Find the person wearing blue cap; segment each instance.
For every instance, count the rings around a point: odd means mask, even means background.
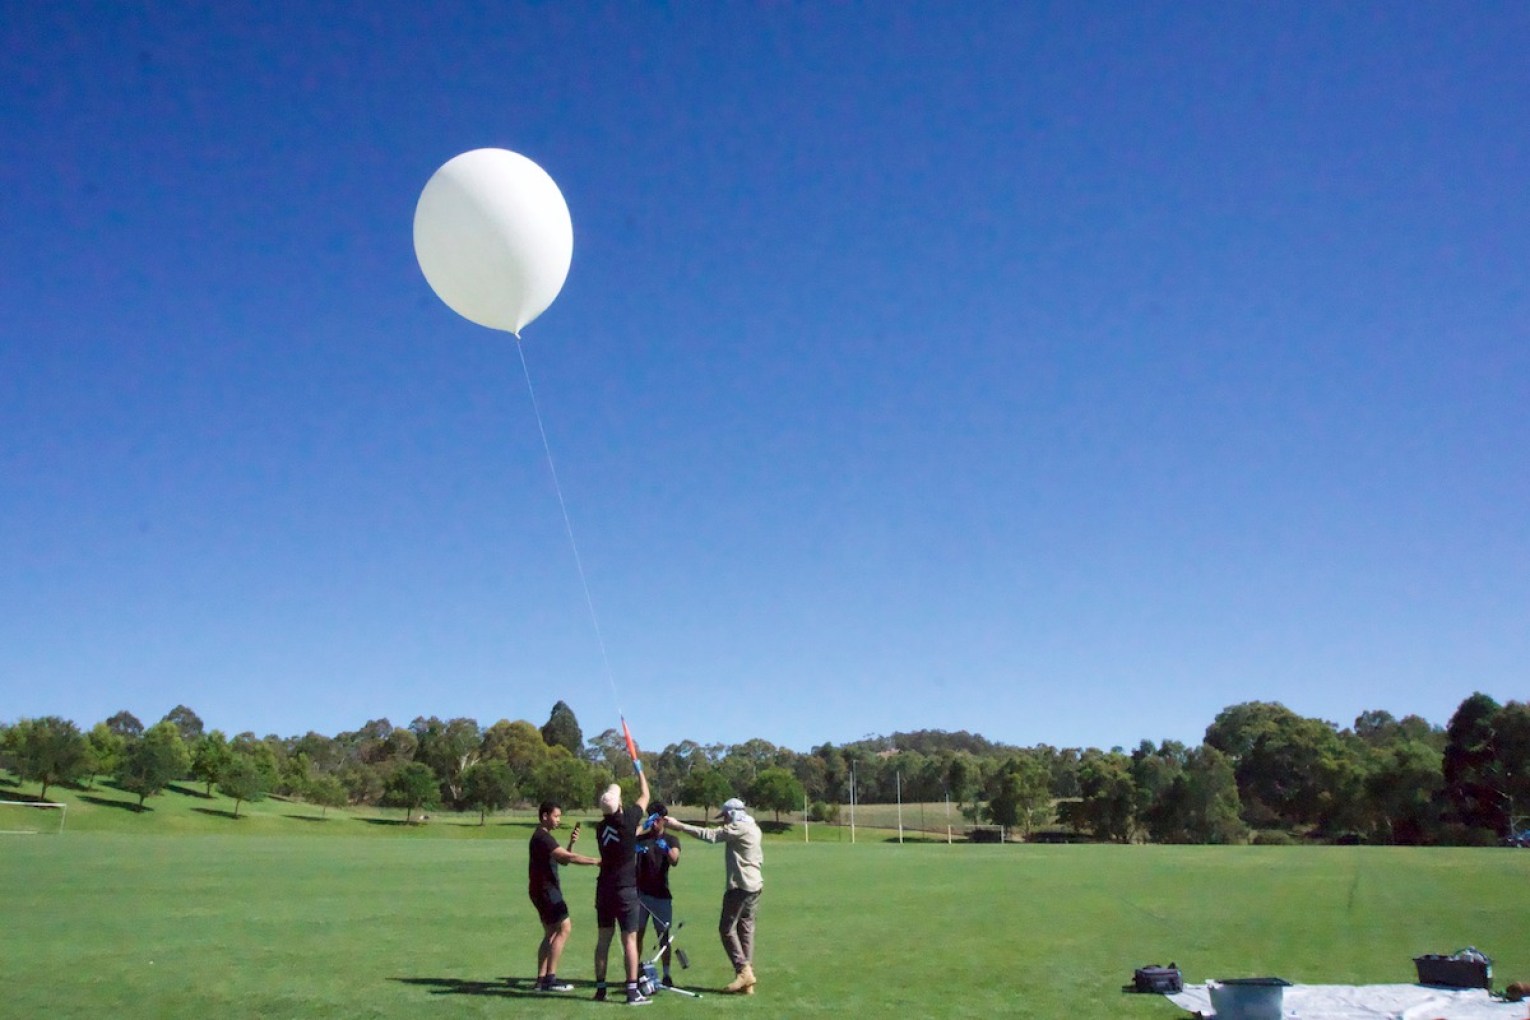
[[[722,944],[735,970],[735,979],[722,990],[731,994],[754,994],[757,981],[752,966],[757,908],[763,888],[761,834],[760,826],[748,813],[743,801],[733,797],[723,804],[718,819],[724,825],[709,828],[690,825],[673,818],[664,819],[661,824],[665,829],[674,827],[708,843],[722,843],[726,846],[725,863],[727,886],[724,894],[719,929]]]
[[[637,888],[643,912],[638,934],[639,957],[643,956],[643,949],[649,918],[653,919],[657,937],[662,947],[662,985],[673,987],[671,972],[671,947],[665,935],[673,930],[673,901],[669,883],[669,870],[679,864],[681,852],[676,835],[662,831],[663,821],[668,815],[667,805],[655,800],[649,807],[649,827],[652,831],[637,842]]]

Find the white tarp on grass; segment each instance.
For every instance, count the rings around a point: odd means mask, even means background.
[[[1343,985],[1294,985],[1284,989],[1282,1020],[1523,1020],[1530,1015],[1530,1003],[1511,1003],[1495,998],[1485,989],[1453,989],[1413,984],[1353,986]],[[1206,985],[1187,986],[1182,992],[1166,995],[1168,999],[1191,1014],[1207,1018],[1215,1016]]]

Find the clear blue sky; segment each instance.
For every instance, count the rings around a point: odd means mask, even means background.
[[[761,4],[0,3],[0,719],[60,713],[87,727],[124,707],[150,722],[181,702],[224,731],[337,733],[377,717],[545,718],[563,698],[591,736],[626,714],[642,745],[763,739],[798,749],[901,729],[968,729],[1007,743],[1105,747],[1171,738],[1194,743],[1223,706],[1264,699],[1344,725],[1369,708],[1443,722],[1473,690],[1522,701],[1530,684],[1530,8],[1520,3]],[[487,145],[538,161],[563,188],[575,225],[575,257],[566,289],[523,340],[615,681],[609,683],[512,339],[459,319],[429,291],[410,246],[413,207],[429,175],[451,155]]]

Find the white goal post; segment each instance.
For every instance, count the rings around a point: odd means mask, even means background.
[[[57,834],[63,832],[68,804],[49,802],[19,801],[0,800],[0,835]]]

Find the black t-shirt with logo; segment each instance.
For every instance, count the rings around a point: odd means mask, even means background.
[[[642,809],[636,805],[628,805],[616,814],[605,816],[597,826],[596,835],[600,858],[600,865],[597,892],[636,888],[636,834],[644,818]]]

